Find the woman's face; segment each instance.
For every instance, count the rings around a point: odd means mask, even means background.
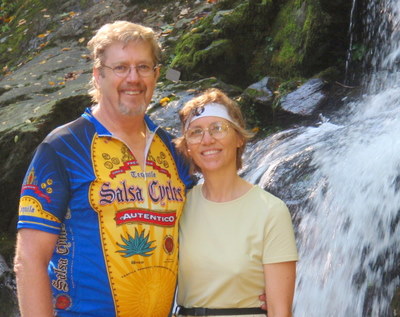
[[[219,117],[210,116],[208,117],[203,117],[191,122],[185,134],[185,136],[188,148],[188,154],[193,160],[197,166],[201,169],[202,173],[221,171],[236,171],[236,159],[237,149],[244,143],[229,121]]]

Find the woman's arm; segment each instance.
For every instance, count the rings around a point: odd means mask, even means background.
[[[16,275],[18,299],[22,317],[50,317],[54,316],[50,281],[47,270],[48,264],[54,251],[58,236],[54,234],[32,229],[22,229],[18,231],[16,253],[14,268]]]
[[[295,260],[290,262],[285,262],[269,264],[264,264],[264,273],[266,288],[265,287],[268,317],[292,317],[292,305],[295,287],[296,269],[296,264]]]

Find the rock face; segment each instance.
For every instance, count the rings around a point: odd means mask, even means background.
[[[326,84],[322,79],[316,78],[310,80],[294,91],[289,93],[283,97],[281,101],[280,106],[283,110],[296,115],[304,116],[308,116],[313,114],[319,106],[323,104],[327,97],[324,91]]]
[[[20,186],[35,147],[52,128],[75,118],[91,103],[87,93],[87,84],[91,77],[91,64],[85,44],[97,28],[108,22],[124,19],[154,27],[164,48],[164,58],[166,66],[171,66],[182,72],[184,76],[192,80],[182,89],[194,88],[200,90],[214,84],[198,81],[211,75],[215,76],[221,88],[228,89],[232,96],[239,96],[249,80],[256,76],[248,75],[254,70],[256,75],[268,76],[268,67],[273,59],[272,55],[283,54],[282,47],[274,46],[279,42],[273,25],[283,25],[285,12],[290,16],[296,13],[298,27],[308,19],[318,19],[317,15],[307,15],[301,6],[289,10],[292,1],[286,1],[282,9],[277,1],[166,1],[158,0],[142,2],[116,0],[106,1],[85,1],[71,0],[59,5],[31,0],[15,13],[14,21],[10,23],[11,31],[0,35],[0,52],[8,51],[8,59],[2,55],[2,67],[4,74],[0,81],[0,142],[2,150],[0,154],[0,180],[3,199],[0,209],[1,214],[0,231],[11,233],[15,232],[16,213]],[[263,93],[255,99],[243,98],[250,102],[249,109],[256,104],[263,104],[263,112],[246,110],[251,124],[251,116],[257,117],[257,125],[274,124],[267,117],[276,98],[274,88],[288,78],[282,77],[275,80],[273,89],[267,88],[267,83],[255,80],[244,95],[254,88]],[[152,108],[163,97],[172,95],[179,100],[182,82],[174,85],[162,78]],[[269,58],[262,63],[256,57],[262,52],[268,52]],[[184,62],[182,51],[187,51],[184,56],[193,62],[189,68]],[[315,71],[321,71],[326,65],[313,67]],[[301,69],[296,66],[292,72],[302,74]],[[346,12],[348,4],[343,2],[341,9]],[[325,15],[334,14],[334,10],[323,11]],[[328,45],[330,39],[318,45]],[[166,83],[169,87],[168,93],[163,87]],[[312,32],[308,30],[303,34],[309,36]],[[319,4],[319,0],[313,0],[314,4]],[[236,88],[229,84],[239,84]],[[16,39],[21,45],[15,45]],[[265,17],[270,17],[265,24]],[[273,46],[269,41],[273,39]],[[258,86],[266,84],[264,88]]]

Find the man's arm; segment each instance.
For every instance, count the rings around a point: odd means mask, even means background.
[[[17,289],[20,311],[22,317],[53,317],[54,315],[50,282],[47,270],[48,264],[53,253],[58,236],[54,234],[32,229],[20,229],[17,236],[16,256],[15,257],[14,268],[16,275]]]
[[[266,296],[268,312],[268,317],[292,317],[292,305],[295,287],[296,267],[296,262],[292,261],[290,262],[286,262],[270,264],[264,264],[264,272],[266,287]]]

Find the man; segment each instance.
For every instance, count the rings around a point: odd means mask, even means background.
[[[177,226],[184,202],[186,190],[191,184],[186,166],[173,147],[169,135],[150,121],[145,112],[151,100],[159,74],[160,48],[151,29],[130,22],[118,21],[101,27],[88,44],[94,60],[91,96],[96,104],[76,120],[54,130],[39,146],[25,177],[21,193],[15,266],[20,309],[23,317],[72,316],[155,316],[167,316],[170,310],[176,283],[177,265]]]

